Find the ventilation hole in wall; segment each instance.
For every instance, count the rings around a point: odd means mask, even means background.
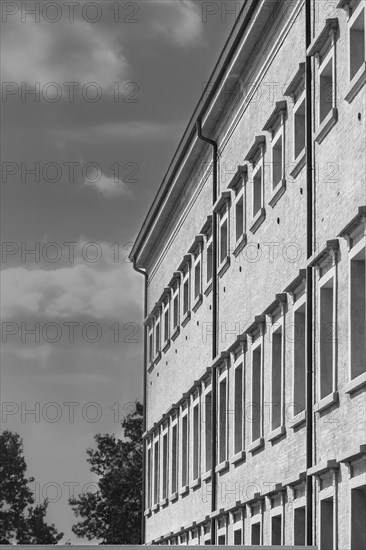
[[[223,287],[223,292],[226,292],[226,287]]]
[[[260,248],[260,244],[258,242],[257,247],[259,250]]]
[[[277,224],[280,224],[280,218],[277,218]]]
[[[152,385],[152,382],[150,380],[150,385]]]
[[[211,304],[209,307],[210,311],[212,308]]]
[[[177,354],[177,349],[175,349],[175,353]]]
[[[159,377],[159,373],[157,371],[157,377]]]
[[[243,267],[239,266],[239,272],[242,272],[242,268]]]
[[[188,337],[186,335],[185,339],[188,340]]]
[[[362,117],[361,113],[358,113],[358,120],[361,121]]]
[[[302,196],[303,192],[303,188],[300,188],[300,193]]]
[[[197,321],[197,326],[199,326],[199,321]]]
[[[323,217],[321,221],[322,221],[323,223],[324,219]]]

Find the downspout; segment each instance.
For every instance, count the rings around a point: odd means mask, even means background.
[[[307,264],[306,273],[306,467],[307,473],[309,468],[313,465],[313,271],[311,266]],[[313,250],[313,147],[312,124],[312,58],[306,53],[305,83],[306,97],[306,185],[307,191],[306,195],[307,199],[306,210],[307,241],[306,245],[307,255],[307,261],[312,256]],[[313,544],[313,490],[312,477],[306,474],[306,544],[310,546]],[[311,27],[311,0],[305,0],[305,29],[306,41],[305,39],[306,52],[310,44],[312,36]]]
[[[213,251],[212,256],[212,330],[212,359],[215,360],[218,352],[218,308],[217,275],[217,213],[213,210],[212,225],[212,247]],[[216,492],[217,494],[215,469],[217,460],[216,454],[217,446],[217,415],[216,411],[217,393],[217,383],[216,368],[212,373],[212,428],[211,457],[212,455],[211,482],[212,489],[211,496],[211,510],[213,513],[216,509]],[[212,194],[213,206],[216,202],[218,193],[218,146],[215,141],[206,137],[202,133],[202,122],[200,118],[196,121],[196,126],[198,138],[212,146],[213,156],[213,172],[212,181],[213,185]],[[215,546],[215,519],[211,518],[211,544]]]
[[[146,474],[145,470],[146,468],[146,440],[143,438],[142,451],[142,508],[141,513],[141,544],[145,544],[145,518],[144,514],[145,510],[145,496]],[[144,341],[143,364],[143,435],[146,430],[146,381],[147,373],[146,375],[147,359],[147,348],[146,327],[144,323]],[[133,257],[133,269],[144,276],[144,321],[147,316],[147,288],[148,276],[146,272],[136,266],[136,259]]]

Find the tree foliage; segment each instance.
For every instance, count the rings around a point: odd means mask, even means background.
[[[73,532],[79,537],[85,537],[89,540],[98,539],[103,544],[141,544],[141,538],[142,459],[142,405],[136,401],[134,411],[128,414],[122,422],[123,434],[123,439],[119,440],[113,435],[95,435],[96,449],[88,448],[87,453],[88,457],[87,461],[91,466],[90,470],[98,476],[98,490],[94,492],[86,492],[81,494],[76,498],[71,498],[69,502],[76,516],[83,519],[72,527]]]
[[[53,524],[49,526],[45,521],[48,504],[47,500],[34,506],[34,496],[28,484],[34,481],[33,477],[26,478],[27,467],[23,454],[23,443],[19,435],[7,430],[0,435],[0,452],[1,456],[0,473],[0,543],[37,544],[56,544],[63,537],[63,533],[59,533]]]

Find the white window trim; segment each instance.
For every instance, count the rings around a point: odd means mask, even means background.
[[[291,423],[292,427],[294,427],[305,421],[305,417],[306,405],[303,411],[298,412],[296,411],[295,394],[295,339],[297,335],[296,327],[295,322],[295,314],[298,310],[304,306],[306,307],[306,292],[304,291],[301,297],[299,297],[293,305],[293,334],[292,357],[292,379],[291,386],[292,408],[292,418]],[[304,381],[306,384],[306,373],[305,371]],[[303,334],[304,340],[306,339],[306,334]],[[306,362],[305,367],[306,369]]]
[[[207,297],[212,288],[212,274],[211,272],[211,277],[208,281],[208,262],[210,261],[212,265],[212,260],[213,252],[209,255],[208,251],[211,245],[212,248],[213,242],[212,231],[209,237],[206,236],[205,243],[205,249],[206,267],[204,275],[204,293]],[[212,267],[211,270],[212,272]]]
[[[186,262],[182,270],[182,284],[181,282],[182,290],[182,304],[181,308],[182,316],[181,325],[183,326],[187,323],[190,318],[191,314],[191,267],[190,262]],[[188,304],[187,311],[184,311],[184,288],[186,283],[188,283],[188,295],[187,293]]]
[[[322,411],[333,404],[338,400],[337,383],[337,324],[338,320],[337,315],[337,290],[338,286],[337,275],[337,261],[324,275],[319,278],[318,283],[317,300],[318,306],[320,303],[320,296],[321,290],[325,285],[328,282],[333,278],[333,320],[334,330],[332,346],[333,350],[332,377],[332,392],[322,398],[321,397],[321,359],[320,355],[321,349],[321,337],[318,337],[317,350],[318,355],[317,360],[317,371],[318,375],[317,394],[317,401],[315,407],[315,411],[318,412]],[[318,307],[317,319],[318,329],[318,334],[320,334],[321,326],[320,311],[320,307]]]
[[[244,545],[244,541],[245,527],[244,522],[245,516],[244,507],[243,507],[238,510],[233,511],[232,514],[232,542],[234,545],[235,536],[235,532],[236,532],[240,530],[241,532],[241,545]],[[240,515],[240,518],[236,521],[235,522],[235,517],[236,513]]]
[[[216,467],[217,470],[221,470],[228,467],[228,455],[229,451],[228,447],[229,431],[229,416],[228,411],[229,387],[228,366],[228,362],[225,360],[224,364],[217,370],[217,413],[218,411],[217,420],[217,454],[218,464]],[[220,428],[221,411],[220,398],[220,384],[225,380],[226,382],[226,393],[225,400],[226,404],[225,419],[225,455],[224,460],[220,460],[220,449],[221,445],[222,435]]]
[[[179,415],[175,413],[175,416],[171,418],[170,424],[170,428],[169,461],[169,473],[170,471],[169,480],[169,489],[168,491],[170,495],[169,500],[172,502],[178,498],[179,484],[179,464],[180,462],[179,457],[180,453],[179,430]],[[177,431],[176,452],[176,489],[177,490],[173,491],[173,442],[173,428],[175,427]]]
[[[253,158],[252,169],[252,210],[251,214],[252,220],[252,225],[250,229],[251,232],[254,233],[261,223],[263,221],[262,218],[265,214],[265,210],[264,206],[265,202],[265,144],[260,142],[259,149],[259,156],[255,162]],[[259,170],[261,170],[261,205],[257,213],[254,215],[254,180],[256,175]]]
[[[158,362],[161,357],[162,345],[162,335],[161,314],[161,309],[160,306],[154,317],[154,352],[155,350],[154,357],[154,363]],[[159,337],[158,344],[159,344],[157,347],[157,326],[159,326]]]
[[[259,512],[255,514],[254,515],[253,510],[255,503],[250,505],[249,504],[250,512],[250,519],[249,523],[250,527],[250,544],[252,544],[252,525],[254,524],[258,524],[259,522],[260,528],[260,545],[263,545],[263,503],[261,500],[259,503]]]
[[[170,444],[169,431],[169,423],[168,421],[161,427],[161,435],[160,458],[160,495],[161,499],[160,504],[161,507],[168,503],[169,491],[169,448]],[[166,473],[167,477],[166,490],[166,494],[164,497],[164,485],[163,481],[164,473],[163,462],[164,450],[163,448],[164,436],[168,437],[167,438],[167,466]]]
[[[281,545],[282,547],[285,543],[285,496],[283,492],[281,495],[280,501],[278,504],[274,504],[273,500],[274,494],[270,499],[271,503],[270,512],[270,532],[272,537],[272,518],[281,516]],[[272,546],[273,544],[271,539]]]
[[[202,446],[203,450],[202,466],[203,466],[202,470],[204,473],[203,478],[205,479],[211,477],[212,463],[212,455],[211,458],[211,467],[207,469],[206,458],[206,449],[209,443],[210,447],[212,442],[207,442],[206,437],[206,425],[207,421],[206,414],[206,398],[207,394],[211,393],[211,413],[213,405],[212,400],[212,380],[210,380],[203,389],[203,404],[202,402],[204,425],[205,427],[204,432],[202,435],[203,442],[204,442]],[[212,414],[211,417],[211,432],[213,427],[212,424]],[[211,448],[210,449],[210,455],[211,453]]]
[[[170,331],[172,341],[176,338],[180,331],[181,317],[181,302],[180,289],[181,285],[180,274],[179,278],[177,277],[172,285],[171,306],[171,326]],[[174,327],[174,302],[177,297],[178,304],[177,319],[177,323]]]
[[[218,214],[218,222],[219,226],[218,235],[218,275],[222,274],[230,260],[230,217],[229,215],[230,211],[229,202],[227,199]],[[227,227],[226,244],[226,248],[227,252],[225,258],[221,259],[221,229],[225,222]]]
[[[203,276],[202,271],[203,273],[202,265],[203,247],[202,242],[198,242],[196,250],[193,255],[192,282],[192,310],[196,311],[202,302],[203,296]],[[195,296],[196,290],[196,268],[198,264],[200,267],[200,272],[199,291],[197,296]]]
[[[200,482],[201,478],[201,398],[200,391],[196,389],[196,393],[191,395],[191,402],[190,404],[192,416],[192,429],[190,435],[191,442],[190,443],[191,470],[189,478],[192,480],[190,484],[190,489],[198,486]],[[197,477],[194,476],[194,410],[197,405],[198,409],[198,447],[197,452],[198,456]]]
[[[348,493],[349,505],[348,507],[349,511],[349,518],[348,522],[349,526],[349,548],[351,548],[352,526],[352,519],[351,510],[352,512],[351,501],[352,495],[351,491],[358,488],[366,485],[366,473],[359,473],[359,474],[349,479],[349,495]]]
[[[352,4],[356,3],[352,1],[348,6],[349,16],[347,23],[348,52],[348,68],[349,90],[345,97],[346,101],[351,102],[366,82],[366,8],[364,2],[361,0],[357,6],[353,10]],[[353,77],[351,79],[351,65],[350,61],[351,55],[351,27],[360,14],[362,10],[364,10],[365,28],[365,43],[364,62]]]
[[[211,541],[211,529],[209,524],[207,524],[203,526],[203,529],[202,540],[204,546],[207,541]],[[207,525],[208,529],[207,533],[204,532],[204,530]]]
[[[159,428],[157,434],[153,436],[152,449],[153,447],[152,464],[153,462],[152,475],[152,511],[158,510],[160,501],[160,455],[161,449]],[[155,447],[158,443],[158,457],[159,463],[156,469],[155,458]],[[156,470],[158,475],[157,492],[157,497],[155,500],[155,485],[156,483],[155,478],[155,474]]]
[[[245,438],[246,434],[245,425],[245,398],[246,380],[245,357],[246,350],[242,347],[237,357],[233,363],[233,369],[232,367],[233,377],[233,397],[234,413],[233,417],[234,419],[232,433],[232,440],[233,444],[232,449],[232,457],[230,461],[231,463],[235,463],[240,461],[245,458]],[[236,372],[239,367],[242,371],[241,385],[242,383],[241,402],[242,409],[241,428],[241,433],[242,443],[240,451],[236,451],[236,442],[235,438],[236,434],[235,426],[236,406],[235,395],[236,397]]]
[[[166,351],[169,346],[170,342],[171,328],[171,292],[165,296],[162,305],[162,351]],[[168,333],[165,339],[165,318],[166,312],[168,315]]]
[[[330,32],[331,34],[331,44],[328,51],[321,60],[318,52],[316,55],[318,61],[317,72],[317,89],[316,99],[318,104],[317,115],[317,131],[315,137],[315,141],[320,144],[338,120],[337,105],[337,82],[336,75],[337,77],[336,64],[336,32],[333,28]],[[320,121],[320,111],[321,107],[320,94],[320,76],[324,68],[331,59],[332,65],[332,91],[331,89],[332,104],[331,109],[322,121]]]
[[[225,545],[229,544],[228,543],[228,525],[227,516],[222,516],[224,517],[217,518],[216,525],[217,525],[216,534],[216,544],[220,544],[219,543],[218,541],[220,536],[225,536]],[[224,523],[223,527],[219,528],[218,525],[219,520],[220,520],[223,519]]]
[[[293,155],[294,161],[296,165],[300,164],[305,154],[306,145],[304,141],[304,146],[298,155],[296,157],[295,142],[295,119],[297,112],[300,108],[302,104],[306,99],[306,94],[305,87],[302,92],[296,97],[293,109],[293,137],[294,135],[293,144]]]
[[[234,256],[237,256],[245,245],[247,244],[247,205],[246,194],[247,172],[244,172],[240,177],[234,189],[235,196],[234,201],[234,210],[233,214],[234,222],[234,227],[233,234],[235,245],[233,252]],[[238,238],[236,232],[237,224],[237,204],[242,200],[243,206],[243,221],[242,232]]]
[[[181,406],[180,414],[179,431],[181,435],[179,449],[180,447],[180,458],[179,462],[180,466],[179,471],[179,486],[180,488],[179,493],[181,496],[186,494],[189,490],[190,468],[189,460],[190,456],[190,429],[189,406],[189,402],[184,402]],[[187,477],[185,486],[183,483],[183,422],[184,418],[187,418],[187,458],[186,475]]]
[[[148,327],[148,369],[149,369],[153,366],[155,353],[155,347],[154,336],[155,338],[154,329],[154,324],[153,320],[151,320]],[[151,347],[150,342],[152,342],[152,346]]]
[[[152,441],[150,437],[147,442],[146,449],[146,464],[145,479],[147,489],[146,492],[145,507],[145,511],[150,511],[152,507],[153,499],[152,491],[153,483],[152,485],[153,477],[153,470],[152,465],[153,467]],[[150,464],[148,460],[149,450],[150,452]],[[148,474],[149,470],[150,465],[150,479]]]
[[[318,490],[318,500],[319,504],[318,509],[318,522],[319,528],[318,535],[319,539],[318,543],[321,543],[320,539],[321,533],[321,501],[328,500],[331,495],[333,502],[333,544],[334,548],[338,548],[338,542],[337,538],[338,532],[338,524],[337,517],[338,519],[337,500],[338,488],[336,471],[332,470],[331,472],[332,478],[332,483],[331,487],[327,487],[323,489],[320,488],[321,482],[322,484],[321,477],[323,476],[319,476],[317,481],[319,489]],[[332,494],[330,495],[330,490],[331,488]]]
[[[279,124],[277,129],[272,133],[271,150],[271,197],[269,201],[270,206],[274,207],[275,205],[286,190],[286,132],[285,128],[286,114],[286,110],[281,110],[278,116]],[[274,149],[277,143],[281,139],[282,141],[281,166],[281,178],[275,187],[273,187],[274,179],[274,164],[273,160],[274,154]]]
[[[345,390],[347,394],[348,393],[353,390],[366,385],[366,373],[363,373],[352,379],[351,348],[351,280],[351,263],[354,258],[364,249],[366,255],[366,234],[360,241],[351,248],[349,252],[348,279],[348,305],[349,311],[348,320],[349,318],[348,326],[349,330],[348,331],[348,376],[349,382],[346,386]]]
[[[250,402],[253,404],[252,400],[253,396],[253,358],[255,350],[259,347],[261,348],[260,382],[260,408],[259,412],[260,416],[260,433],[259,437],[255,440],[253,440],[253,423],[251,420],[252,430],[251,428],[250,439],[251,442],[247,450],[252,453],[258,449],[263,446],[264,422],[263,408],[264,398],[264,389],[263,385],[264,373],[264,331],[262,323],[257,330],[259,330],[259,334],[255,341],[253,341],[253,334],[251,340],[250,352],[251,360],[250,364],[251,372],[250,397]]]
[[[269,442],[285,434],[285,360],[286,353],[285,346],[286,337],[285,330],[285,310],[282,303],[280,304],[281,310],[280,316],[277,320],[272,322],[270,329],[271,366],[270,373],[271,403],[272,401],[273,370],[273,355],[272,353],[273,349],[272,345],[273,341],[273,335],[281,328],[281,373],[280,396],[280,426],[274,429],[272,428],[273,418],[273,411],[271,406],[270,413],[270,421],[271,431],[268,437]]]

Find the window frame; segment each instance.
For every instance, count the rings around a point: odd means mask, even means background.
[[[152,511],[158,510],[160,503],[160,432],[159,428],[154,436],[153,435],[152,442],[153,453],[152,484],[153,491],[152,498]],[[156,466],[156,455],[157,454],[158,463]],[[158,445],[158,452],[156,453],[156,445]],[[156,474],[159,477],[156,481]]]
[[[146,488],[147,488],[145,496],[145,511],[150,513],[152,506],[153,497],[152,490],[153,485],[152,482],[153,477],[152,456],[152,439],[148,438],[146,446],[146,469],[145,473],[146,477]],[[150,454],[150,461],[149,458],[149,452]],[[150,476],[149,474],[150,471]]]
[[[251,224],[249,231],[254,234],[266,218],[265,201],[265,166],[266,144],[266,139],[264,135],[258,135],[255,139],[253,144],[246,156],[245,161],[249,162],[251,166],[251,195],[252,193],[251,202]],[[260,169],[261,171],[261,181],[260,185],[261,199],[261,203],[259,209],[254,213],[255,187],[255,178]]]
[[[348,325],[349,323],[349,335],[348,339],[349,353],[349,369],[348,373],[349,377],[349,383],[347,386],[346,391],[350,389],[358,389],[362,386],[366,386],[366,364],[364,372],[352,378],[352,325],[353,321],[352,314],[352,298],[351,294],[352,290],[352,262],[357,261],[363,261],[361,260],[355,260],[356,257],[363,252],[365,256],[364,261],[366,268],[366,235],[364,235],[359,242],[358,242],[349,250],[349,281],[348,296],[349,318]]]
[[[275,108],[263,128],[263,131],[269,132],[271,136],[270,153],[270,196],[269,205],[273,208],[279,200],[286,190],[286,130],[287,108],[287,104],[286,100],[276,102]],[[279,161],[279,180],[275,181],[274,177],[275,173],[275,164],[278,164],[274,162],[275,154],[275,149],[281,140],[280,158]]]
[[[203,245],[203,238],[201,237],[193,248],[192,255],[193,259],[192,266],[192,310],[196,312],[202,302],[203,298],[203,271],[202,267]],[[199,277],[198,292],[197,294],[196,281],[196,270],[199,265]]]
[[[228,446],[229,432],[229,416],[228,412],[229,394],[228,362],[225,360],[223,364],[217,367],[217,401],[216,405],[218,414],[217,415],[217,464],[216,468],[218,471],[228,467],[228,460],[229,450]],[[225,381],[225,416],[224,420],[225,430],[224,453],[224,458],[221,459],[222,432],[220,428],[221,422],[221,384]]]
[[[205,428],[203,436],[204,440],[204,459],[202,462],[204,465],[203,470],[204,474],[204,478],[211,476],[212,464],[212,441],[207,442],[207,402],[206,404],[207,395],[210,394],[211,402],[211,411],[210,432],[212,438],[212,426],[213,428],[212,419],[212,412],[213,408],[212,397],[212,381],[211,377],[203,382],[203,412],[204,412],[203,416],[204,420]],[[211,466],[207,467],[207,460],[208,450],[210,457],[210,465]]]
[[[181,299],[182,299],[181,312],[182,316],[181,325],[184,326],[189,320],[191,316],[191,266],[191,255],[186,255],[184,261],[181,266],[179,270],[182,274],[181,279],[182,294]],[[185,297],[185,285],[187,285],[187,295]],[[187,297],[187,303],[187,307],[185,310],[185,299]]]
[[[191,443],[190,447],[191,451],[191,462],[192,466],[190,479],[192,480],[190,484],[191,488],[195,487],[199,485],[201,480],[201,395],[198,387],[195,392],[191,396],[191,400],[190,405],[192,420],[192,427],[190,436],[191,438]],[[194,414],[196,406],[198,411],[197,436],[197,475],[195,475],[195,442],[194,438],[195,434],[195,421]]]
[[[271,357],[270,362],[270,377],[271,405],[270,416],[270,433],[267,440],[272,441],[282,436],[286,433],[285,424],[285,362],[286,358],[285,333],[285,309],[284,304],[282,301],[276,311],[271,316],[271,325],[269,333],[270,337],[270,353]],[[274,347],[274,336],[281,330],[281,343],[280,386],[280,425],[275,427],[273,425],[274,418],[273,417],[273,375],[274,359],[273,355]]]
[[[356,96],[366,83],[366,9],[362,1],[357,2],[353,0],[349,2],[348,1],[346,6],[348,18],[347,19],[347,54],[349,88],[345,98],[347,102],[351,103]],[[351,37],[352,27],[358,18],[362,11],[364,9],[364,60],[353,76],[351,72]]]
[[[296,403],[295,394],[295,389],[296,379],[295,375],[296,363],[296,340],[298,336],[295,320],[296,316],[300,309],[305,309],[305,311],[300,313],[306,316],[306,296],[305,287],[303,290],[302,295],[297,298],[293,305],[293,309],[292,313],[293,317],[293,334],[292,357],[292,386],[291,391],[293,407],[292,408],[292,426],[297,425],[297,421],[305,421],[306,401],[306,358],[304,352],[304,407],[300,412],[295,410]],[[304,342],[304,349],[306,353],[306,335],[304,330],[303,338]],[[306,319],[304,324],[306,330]]]
[[[233,391],[234,419],[232,433],[232,443],[233,441],[232,456],[230,462],[234,464],[245,459],[245,450],[246,446],[245,441],[246,432],[245,419],[245,405],[246,401],[245,397],[246,377],[245,366],[246,342],[241,345],[232,355],[233,363],[232,369],[233,377]],[[237,447],[237,432],[236,428],[237,414],[237,392],[236,388],[237,382],[237,378],[236,373],[241,370],[241,414],[240,429],[241,445],[239,450]]]
[[[169,491],[169,448],[170,444],[169,437],[169,421],[166,421],[163,425],[161,429],[161,446],[160,453],[161,451],[160,466],[160,491],[161,499],[160,506],[164,506],[168,503]],[[167,449],[166,447],[167,454],[166,467],[164,471],[164,440],[165,436],[167,439]],[[164,476],[166,477],[165,482],[165,488],[164,485]]]
[[[162,321],[162,351],[165,352],[168,348],[170,344],[171,324],[171,306],[170,308],[171,300],[171,289],[167,289],[170,290],[166,292],[162,300],[162,315],[161,313]],[[166,333],[166,322],[165,324],[166,315],[168,315],[167,334]]]
[[[190,451],[190,426],[189,409],[189,405],[188,401],[182,403],[180,410],[180,415],[179,422],[180,428],[179,430],[181,435],[180,440],[180,482],[179,484],[180,488],[179,494],[182,496],[188,493],[189,489],[190,469],[189,465]],[[184,440],[183,425],[185,418],[187,423],[186,446],[186,467],[185,474],[186,478],[183,480],[184,450]],[[183,483],[184,480],[187,483]]]
[[[179,463],[180,465],[179,457],[180,453],[179,430],[179,416],[177,411],[174,411],[171,417],[170,424],[170,455],[169,466],[170,476],[169,491],[170,495],[169,500],[172,502],[178,498],[179,484]],[[175,454],[176,466],[175,480],[173,474],[173,458]],[[174,442],[173,433],[174,428],[176,431],[176,444],[175,453],[173,447]],[[175,488],[173,483],[173,479],[175,482]]]
[[[260,322],[251,333],[250,354],[251,358],[250,366],[251,372],[250,395],[251,395],[250,400],[253,408],[253,378],[254,366],[253,362],[254,354],[260,347],[260,386],[259,388],[260,396],[259,415],[260,413],[259,424],[259,436],[255,439],[253,439],[253,426],[254,428],[253,417],[250,421],[251,425],[250,444],[248,447],[248,451],[252,453],[263,447],[264,441],[264,417],[263,413],[264,393],[264,383],[263,385],[264,377],[264,322]]]

